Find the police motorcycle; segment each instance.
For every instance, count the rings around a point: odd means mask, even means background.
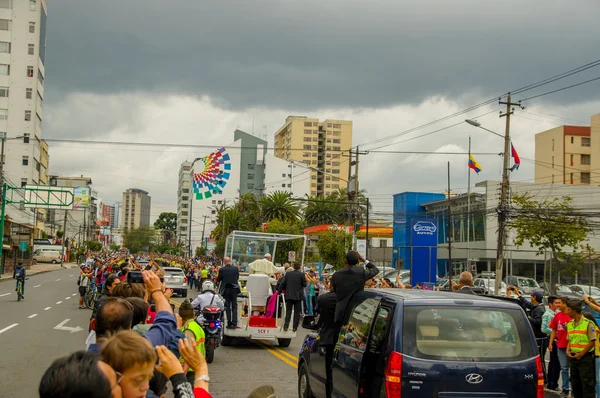
[[[206,359],[207,363],[212,363],[214,359],[214,351],[221,343],[221,338],[223,323],[222,324],[223,312],[220,306],[214,303],[216,299],[221,300],[215,292],[210,302],[201,309],[196,310],[197,321],[202,328],[205,334],[205,345]],[[210,281],[205,281],[202,285],[202,292],[214,291],[214,284]]]

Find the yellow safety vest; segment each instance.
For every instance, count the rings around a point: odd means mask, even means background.
[[[208,278],[209,272],[208,270],[204,269],[201,272],[201,278],[205,279]]]
[[[589,342],[587,334],[590,322],[589,320],[584,317],[581,318],[581,323],[575,326],[574,319],[567,323],[567,333],[571,352],[576,353],[583,351]]]
[[[198,351],[204,356],[206,355],[205,350],[205,335],[204,331],[200,325],[196,321],[192,320],[183,326],[180,330],[185,334],[185,330],[188,329],[192,331],[195,335],[196,339],[196,343]]]

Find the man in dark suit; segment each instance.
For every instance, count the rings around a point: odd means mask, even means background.
[[[330,398],[332,394],[333,383],[332,376],[332,365],[333,355],[338,333],[338,328],[335,322],[335,317],[337,298],[335,292],[329,292],[324,294],[319,295],[317,299],[317,304],[315,309],[319,317],[317,325],[319,328],[319,333],[320,349],[325,350],[326,382],[326,397]]]
[[[334,273],[331,279],[331,286],[337,297],[337,301],[335,317],[335,322],[342,322],[347,308],[354,294],[364,290],[364,286],[366,281],[376,276],[379,272],[378,268],[373,264],[361,257],[357,251],[349,251],[346,255],[345,262],[347,266],[343,269],[339,270]],[[360,261],[363,262],[366,268],[356,266]]]
[[[284,330],[288,331],[292,310],[294,311],[293,331],[296,332],[300,322],[301,304],[304,299],[304,289],[307,285],[306,277],[301,270],[302,265],[299,263],[295,263],[293,267],[294,271],[288,271],[282,280],[278,291],[285,293],[285,299],[287,308],[284,325]]]
[[[239,285],[239,271],[237,267],[232,266],[230,257],[224,257],[224,266],[219,271],[217,278],[217,283],[219,283],[219,290],[225,301],[225,308],[227,319],[227,329],[233,329],[237,328],[237,296],[240,290]]]

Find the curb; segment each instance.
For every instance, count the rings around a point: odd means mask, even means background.
[[[68,268],[66,267],[62,267],[57,269],[44,270],[38,271],[33,274],[27,276],[28,278],[31,277],[41,274],[52,272],[65,269],[71,269],[76,267],[72,267]],[[10,278],[0,278],[0,283],[6,282],[9,281],[15,281],[14,279]]]

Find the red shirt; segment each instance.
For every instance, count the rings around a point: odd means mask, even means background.
[[[568,344],[567,333],[567,323],[573,319],[567,314],[559,311],[555,315],[550,324],[550,328],[556,331],[557,343],[558,348],[566,349]]]

